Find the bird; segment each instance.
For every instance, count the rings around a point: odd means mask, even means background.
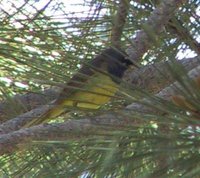
[[[83,109],[97,110],[103,105],[109,102],[111,98],[115,95],[119,87],[121,79],[126,71],[130,65],[133,65],[132,61],[128,58],[127,54],[120,49],[112,48],[114,47],[109,47],[101,52],[100,54],[95,57],[90,61],[88,63],[84,63],[82,67],[63,87],[59,95],[51,104],[51,108],[43,114],[37,118],[35,118],[25,125],[29,127],[47,122],[52,119],[54,119],[64,113],[70,110],[70,107],[76,108]]]

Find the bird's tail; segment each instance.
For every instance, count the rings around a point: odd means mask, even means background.
[[[39,117],[35,118],[26,124],[25,124],[24,128],[25,126],[25,128],[37,125],[44,123],[46,123],[51,120],[56,118],[56,117],[60,115],[64,112],[65,112],[66,108],[63,108],[63,106],[59,105],[55,106],[51,106],[47,111],[44,112],[46,113],[41,114]]]

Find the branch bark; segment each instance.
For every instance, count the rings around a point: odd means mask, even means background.
[[[98,116],[94,118],[86,118],[79,120],[73,120],[58,124],[44,124],[36,126],[29,128],[22,129],[9,133],[0,135],[0,156],[7,153],[11,153],[19,149],[24,148],[24,147],[18,145],[20,145],[29,143],[34,140],[57,140],[78,139],[82,139],[80,138],[96,135],[104,135],[109,134],[110,131],[114,130],[118,130],[128,125],[136,126],[138,122],[138,119],[128,118],[124,115],[114,114],[107,114],[102,116]]]
[[[16,116],[29,111],[37,107],[44,105],[57,98],[59,94],[55,89],[51,88],[52,89],[47,89],[41,92],[35,93],[30,92],[24,95],[17,95],[12,98],[8,99],[10,100],[0,102],[0,122],[2,123],[11,118],[16,117]],[[10,108],[12,102],[12,106],[17,106],[16,112],[13,112],[13,108],[14,107]]]
[[[172,75],[167,66],[166,67],[167,62],[163,61],[158,63],[146,66],[145,66],[142,68],[131,71],[126,77],[126,81],[131,84],[140,89],[145,90],[151,93],[155,93],[154,94],[160,91],[167,86],[172,83],[175,82],[175,78]],[[198,57],[191,58],[187,58],[177,61],[179,64],[183,66],[186,71],[189,71],[196,67],[200,65],[200,56],[196,56]]]
[[[170,101],[173,96],[178,95],[179,95],[180,90],[178,89],[182,89],[184,90],[180,83],[179,82],[175,82],[165,88],[155,95],[155,97],[157,97],[163,99],[167,101]],[[137,110],[137,111],[142,113],[149,112],[157,114],[164,114],[159,111],[160,110],[153,110],[152,108],[148,107],[144,106],[146,105],[135,103],[130,104],[132,105],[127,106],[127,109],[133,110]],[[200,77],[200,66],[197,66],[197,67],[193,69],[188,72],[188,76],[191,80],[196,81],[194,80]],[[151,103],[151,99],[144,98],[142,102],[145,103]],[[193,87],[191,86],[186,86],[189,87]]]
[[[151,15],[148,19],[146,23],[143,24],[144,29],[139,31],[136,33],[136,37],[132,40],[132,46],[131,46],[127,49],[127,53],[132,61],[135,63],[139,62],[144,54],[144,53],[148,51],[152,45],[153,44],[155,44],[156,38],[163,30],[165,26],[168,22],[174,13],[186,0],[169,0],[165,1],[162,1],[157,8],[153,11]]]
[[[119,5],[116,16],[114,20],[114,21],[111,34],[111,41],[112,45],[116,47],[116,48],[121,47],[120,44],[121,38],[123,31],[124,26],[126,21],[126,18],[128,14],[130,4],[130,0],[120,0]]]

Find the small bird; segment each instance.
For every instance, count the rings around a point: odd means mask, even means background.
[[[45,113],[29,122],[25,127],[29,127],[35,125],[43,123],[55,118],[63,113],[69,111],[70,107],[74,107],[82,109],[98,109],[104,104],[105,104],[114,96],[118,89],[120,83],[120,79],[122,78],[124,73],[128,68],[133,63],[128,59],[126,54],[120,50],[115,49],[111,47],[106,49],[92,60],[84,65],[64,86],[57,99],[51,103],[52,107]]]

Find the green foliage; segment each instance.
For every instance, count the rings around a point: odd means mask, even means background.
[[[195,112],[185,108],[181,108],[169,101],[164,100],[132,86],[122,89],[112,102],[102,108],[104,114],[108,108],[113,111],[117,111],[126,103],[135,102],[141,104],[140,98],[145,97],[150,98],[151,103],[141,103],[147,106],[165,114],[128,112],[123,116],[138,120],[137,124],[115,129],[108,127],[108,132],[91,135],[84,139],[70,140],[35,141],[29,145],[20,145],[18,151],[9,155],[0,156],[0,177],[85,177],[138,177],[186,177],[199,177],[199,151],[200,146],[199,135],[199,88],[185,75],[186,71],[175,62],[169,68],[171,73],[183,88],[179,91],[189,102],[195,108]],[[104,48],[110,45],[110,35],[114,18],[116,14],[116,1],[105,1],[101,0],[85,1],[79,4],[75,4],[67,8],[65,2],[60,0],[49,1],[39,5],[43,1],[30,0],[26,1],[18,0],[3,0],[0,4],[1,9],[7,5],[7,9],[0,11],[0,94],[3,101],[8,100],[16,94],[23,94],[29,92],[38,92],[47,87],[56,86],[60,83],[67,82],[85,60],[89,60]],[[195,52],[191,41],[199,37],[200,27],[197,11],[198,1],[190,0],[174,14],[174,18],[169,23],[147,53],[143,57],[141,64],[154,63],[160,61],[167,61],[176,57],[180,58],[187,57],[187,52]],[[131,39],[139,29],[143,29],[143,23],[149,16],[158,3],[157,1],[142,0],[144,1],[131,1],[131,7],[123,33],[122,40],[122,45],[124,49],[131,45]],[[193,39],[186,36],[178,36],[175,27],[179,31],[183,28],[188,30]],[[13,115],[18,115],[15,109],[11,100],[10,105]],[[86,7],[80,12],[73,12],[77,6]],[[99,113],[84,112],[80,115],[90,115]],[[119,116],[125,114],[118,112]],[[81,118],[76,115],[76,119]]]

